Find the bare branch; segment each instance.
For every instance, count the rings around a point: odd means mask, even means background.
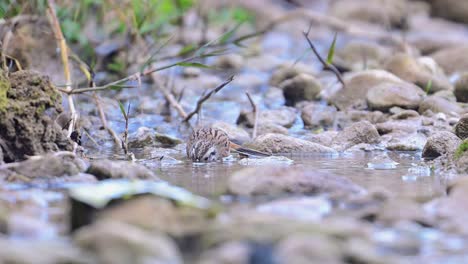
[[[183,108],[170,92],[164,87],[156,74],[152,74],[152,78],[153,80],[160,89],[162,92],[165,98],[169,103],[178,113],[183,119],[187,118],[187,114]]]
[[[195,109],[191,113],[190,112],[186,118],[184,118],[183,122],[188,122],[194,115],[199,113],[202,107],[203,103],[207,100],[214,94],[218,92],[228,84],[233,81],[234,77],[235,76],[230,76],[228,79],[218,86],[203,96],[197,101],[197,105]]]
[[[312,42],[309,38],[309,32],[310,34],[311,27],[309,27],[308,31],[304,31],[303,34],[313,52],[318,59],[321,63],[323,65],[323,69],[326,70],[332,71],[343,86],[344,87],[345,87],[345,83],[341,74],[336,67],[332,64],[326,62],[323,58],[318,52],[316,48]]]
[[[253,140],[255,137],[256,139],[258,126],[258,121],[259,113],[257,105],[256,105],[251,96],[247,91],[246,94],[251,105],[252,105],[253,111],[255,117],[254,118],[254,125],[252,135]]]

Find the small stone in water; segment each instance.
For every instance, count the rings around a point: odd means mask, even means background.
[[[371,169],[378,170],[382,170],[395,169],[399,163],[391,159],[387,154],[383,154],[373,158],[371,162],[367,163],[367,167]]]

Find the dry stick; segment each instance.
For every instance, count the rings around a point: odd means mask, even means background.
[[[304,31],[303,34],[307,41],[310,47],[323,66],[324,70],[328,70],[333,72],[336,76],[342,85],[345,87],[345,83],[341,74],[335,66],[325,61],[318,52],[314,45],[309,38],[309,34],[311,29],[311,25],[308,30],[309,31]]]
[[[226,81],[225,81],[209,92],[205,95],[200,98],[197,102],[197,106],[196,106],[195,110],[188,114],[189,115],[185,118],[184,118],[183,122],[188,122],[194,115],[199,113],[202,107],[203,103],[207,100],[214,94],[218,92],[228,84],[233,81],[234,77],[232,74]]]
[[[71,83],[71,76],[69,67],[68,56],[68,48],[65,39],[61,30],[59,22],[57,16],[56,16],[54,0],[48,0],[47,2],[48,6],[47,10],[50,23],[53,29],[55,37],[57,41],[57,44],[60,49],[65,78],[66,84],[66,91],[68,92],[72,91]],[[76,124],[77,114],[74,103],[73,97],[69,92],[67,97],[71,115],[72,119],[69,126],[68,131],[68,137],[70,137]]]
[[[178,113],[183,119],[187,118],[187,114],[183,108],[170,92],[163,86],[158,77],[156,74],[152,74],[152,78],[153,80],[160,89],[162,92],[165,98],[169,103]]]
[[[246,92],[246,94],[251,105],[252,105],[254,116],[254,125],[252,135],[253,140],[255,137],[256,139],[257,133],[258,122],[259,112],[257,106],[253,100],[249,92]]]
[[[123,149],[125,154],[127,155],[129,154],[128,149],[128,129],[129,119],[130,103],[128,103],[128,105],[126,113],[122,113],[124,114],[125,124],[125,129],[123,137],[123,140],[121,141],[122,149]]]

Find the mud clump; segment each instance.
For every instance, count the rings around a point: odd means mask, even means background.
[[[3,161],[8,162],[23,160],[29,156],[41,154],[52,151],[65,150],[72,150],[72,143],[63,133],[60,127],[54,123],[53,117],[62,112],[61,103],[61,96],[51,83],[47,77],[42,76],[35,72],[31,71],[20,71],[12,73],[8,77],[4,72],[0,71],[0,144],[3,155]]]

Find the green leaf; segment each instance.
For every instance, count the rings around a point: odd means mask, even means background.
[[[182,63],[177,63],[176,65],[184,67],[188,67],[205,68],[212,68],[209,66],[201,63],[193,62],[180,62]]]
[[[244,22],[239,22],[241,23],[236,24],[236,26],[232,28],[232,29],[226,32],[222,35],[220,36],[219,41],[220,44],[224,44],[228,42],[237,31],[243,23]]]
[[[127,119],[127,114],[123,105],[120,101],[118,101],[120,110],[124,118]]]
[[[335,48],[337,36],[337,32],[335,32],[334,38],[332,43],[329,49],[329,52],[327,58],[327,64],[332,64],[335,51]]]
[[[182,48],[181,49],[177,54],[177,56],[184,56],[196,50],[197,49],[197,45],[193,44],[189,44],[187,45]]]
[[[432,87],[432,79],[428,81],[425,87],[425,90],[426,94],[430,94],[429,93]]]

